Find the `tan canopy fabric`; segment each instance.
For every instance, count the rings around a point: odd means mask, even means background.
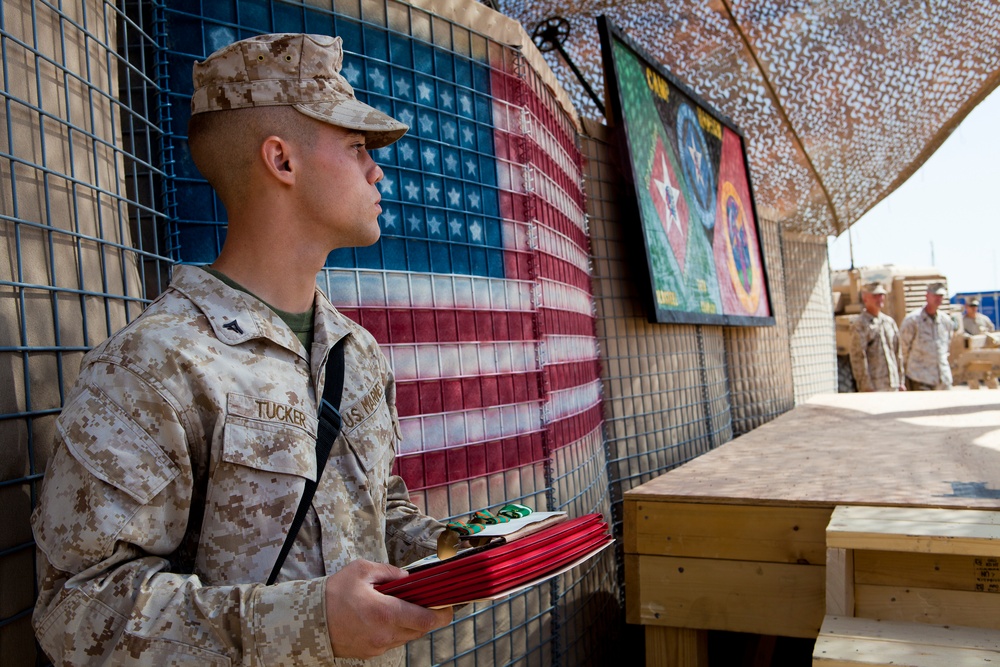
[[[499,10],[522,23],[530,35],[540,22],[557,15],[569,20],[571,31],[563,46],[598,94],[603,96],[603,68],[595,17],[604,14],[672,73],[736,124],[748,138],[752,174],[760,215],[780,221],[787,230],[838,235],[908,178],[934,152],[960,122],[1000,81],[1000,7],[995,0],[873,2],[864,0],[687,0],[635,1],[498,0]],[[584,117],[601,118],[600,113],[555,50],[545,56]]]

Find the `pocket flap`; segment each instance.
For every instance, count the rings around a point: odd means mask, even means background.
[[[227,413],[224,429],[222,461],[265,471],[295,475],[316,481],[316,469],[315,436],[293,424],[286,424],[279,421],[266,421],[243,416],[238,408]],[[247,397],[231,395],[229,399],[230,408],[236,407],[233,403],[243,403]],[[308,425],[315,429],[315,417]]]
[[[174,479],[181,473],[178,466],[168,457],[151,437],[99,388],[87,386],[63,410],[57,422],[57,430],[74,457],[96,477],[122,491],[140,503],[147,504]]]

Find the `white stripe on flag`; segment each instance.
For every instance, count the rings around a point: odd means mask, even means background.
[[[502,373],[520,373],[540,370],[535,340],[486,343],[443,343],[399,344],[382,346],[398,381],[445,379],[461,378]]]
[[[522,403],[444,413],[428,414],[399,418],[403,438],[398,455],[410,454],[440,449],[481,443],[513,437],[537,431],[542,428],[540,400]]]

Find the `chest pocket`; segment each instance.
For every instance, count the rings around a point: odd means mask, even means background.
[[[238,417],[228,417],[224,429],[222,462],[245,467],[259,471],[293,475],[311,480],[316,479],[315,437],[291,427],[257,422]]]
[[[316,478],[315,441],[315,418],[290,406],[242,395],[230,394],[222,437],[222,451],[212,473],[206,500],[206,510],[197,558],[199,571],[219,576],[213,583],[229,583],[265,580],[276,557],[300,500],[307,480]]]
[[[874,322],[868,325],[867,345],[870,347],[880,347],[884,338],[887,342],[891,342],[881,326],[878,323]]]

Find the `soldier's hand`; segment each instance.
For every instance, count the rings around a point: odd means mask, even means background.
[[[426,633],[449,624],[453,619],[453,609],[432,610],[374,591],[374,585],[398,579],[407,576],[404,571],[390,565],[360,560],[352,562],[326,580],[326,598],[327,625],[335,657],[369,659],[422,636]]]

